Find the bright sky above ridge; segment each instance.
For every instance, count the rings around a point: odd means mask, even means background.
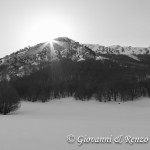
[[[0,58],[6,55],[16,51],[27,46],[37,44],[40,42],[48,41],[49,39],[60,36],[66,36],[82,43],[90,43],[103,45],[107,46],[111,45],[134,46],[146,47],[150,46],[150,17],[149,19],[150,11],[149,7],[150,5],[150,0],[0,0]]]

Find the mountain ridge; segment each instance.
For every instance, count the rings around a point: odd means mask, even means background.
[[[107,47],[99,45],[100,44],[82,44],[67,37],[59,37],[52,40],[54,41],[40,43],[34,46],[30,47],[30,46],[13,53],[4,57],[0,59],[0,80],[4,80],[5,79],[9,80],[15,77],[22,77],[25,75],[29,75],[35,70],[39,70],[40,68],[39,66],[44,63],[49,63],[53,61],[58,61],[61,59],[65,58],[70,59],[77,62],[87,60],[89,59],[98,60],[103,62],[107,60],[114,62],[123,62],[123,60],[127,63],[133,64],[137,64],[141,63],[145,65],[145,57],[146,59],[146,63],[148,61],[150,54],[150,47],[146,48],[132,47],[131,46],[127,47],[122,47],[119,45],[115,45]]]

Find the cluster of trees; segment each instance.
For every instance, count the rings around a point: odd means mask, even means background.
[[[9,83],[5,81],[0,82],[0,113],[5,115],[19,108],[20,104],[20,99],[22,99],[34,102],[35,101],[40,101],[45,102],[51,99],[60,98],[65,97],[72,96],[80,100],[88,100],[92,97],[94,97],[99,101],[122,101],[133,100],[141,96],[150,96],[150,72],[149,65],[144,65],[132,63],[128,63],[122,62],[120,63],[107,60],[103,61],[96,61],[91,59],[84,61],[76,62],[69,59],[63,59],[54,61],[50,63],[44,63],[39,66],[41,68],[37,71],[34,71],[31,75],[16,79],[10,81]]]
[[[49,99],[60,98],[64,97],[73,96],[77,99],[82,100],[87,100],[91,98],[91,97],[95,97],[98,101],[109,101],[113,100],[115,101],[120,100],[122,101],[133,100],[138,97],[143,96],[150,96],[150,79],[146,78],[146,75],[150,73],[148,66],[135,65],[129,64],[121,64],[117,62],[107,61],[109,60],[102,61],[88,60],[79,62],[75,62],[68,59],[62,59],[62,60],[49,63],[49,64],[43,66],[40,70],[33,73],[29,76],[24,77],[11,82],[11,85],[18,91],[20,98],[25,99],[29,101],[40,101],[45,102],[49,100]]]
[[[33,73],[27,76],[20,78],[15,78],[8,83],[7,81],[0,82],[0,113],[5,115],[19,108],[20,104],[20,99],[22,99],[34,102],[35,101],[40,101],[45,102],[51,99],[60,98],[65,97],[72,96],[80,100],[88,100],[94,97],[99,101],[122,101],[133,100],[139,97],[144,96],[150,96],[150,55],[138,55],[138,57],[141,61],[134,60],[124,55],[106,54],[101,55],[109,59],[101,60],[87,59],[86,61],[82,61],[78,62],[72,61],[69,57],[65,58],[61,58],[60,60],[56,60],[52,62],[44,62],[37,66],[39,69],[35,69]],[[0,67],[0,72],[8,67],[2,64]]]
[[[19,108],[20,104],[20,99],[31,101],[40,101],[45,102],[51,99],[60,98],[65,97],[72,96],[79,100],[88,100],[92,97],[94,97],[99,101],[122,101],[133,100],[141,96],[150,96],[150,71],[148,62],[145,64],[125,63],[125,61],[120,62],[120,63],[107,60],[101,61],[96,61],[91,59],[84,61],[76,62],[69,59],[63,59],[54,61],[50,63],[44,63],[39,66],[40,69],[37,71],[35,70],[31,75],[16,79],[12,80],[8,83],[9,82],[0,82],[0,113],[5,115]]]
[[[14,111],[18,109],[20,105],[20,99],[18,94],[15,88],[11,86],[8,82],[7,82],[4,81],[0,83],[0,114],[8,115],[7,114]]]

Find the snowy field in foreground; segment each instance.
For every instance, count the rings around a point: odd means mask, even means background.
[[[0,150],[78,150],[108,150],[142,150],[140,149],[147,150],[150,148],[150,141],[146,144],[136,144],[130,145],[124,142],[123,144],[114,144],[114,141],[110,144],[83,144],[82,146],[78,146],[77,141],[73,144],[68,144],[66,141],[67,135],[72,134],[76,137],[83,135],[83,136],[87,135],[89,137],[108,137],[111,135],[114,137],[121,135],[125,136],[130,135],[136,137],[150,137],[150,99],[146,98],[143,98],[136,101],[123,103],[119,104],[114,102],[107,103],[103,103],[94,101],[85,101],[87,102],[77,101],[73,100],[73,98],[67,98],[65,99],[57,100],[44,103],[39,103],[23,102],[20,109],[14,113],[6,116],[0,115]]]

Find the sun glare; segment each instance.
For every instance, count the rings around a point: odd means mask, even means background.
[[[54,38],[50,38],[50,39],[47,43],[49,44],[52,51],[54,50],[54,45],[52,44],[56,42],[55,41]]]
[[[45,43],[43,46],[44,47],[48,46],[50,49],[51,53],[54,53],[54,48],[55,50],[54,46],[54,42],[55,43],[59,44],[60,43],[53,38],[51,38],[46,42]]]
[[[55,42],[54,38],[50,38],[48,42],[49,43],[51,44],[49,45],[53,45],[54,41]]]
[[[66,36],[70,37],[70,36],[72,32],[69,24],[71,24],[65,20],[66,19],[60,16],[46,16],[42,15],[35,19],[33,21],[30,25],[30,27],[27,32],[27,38],[31,43],[36,44],[41,42],[48,41],[48,44],[49,42],[52,47],[54,42],[55,43],[57,41],[53,40],[58,37],[62,37]]]

